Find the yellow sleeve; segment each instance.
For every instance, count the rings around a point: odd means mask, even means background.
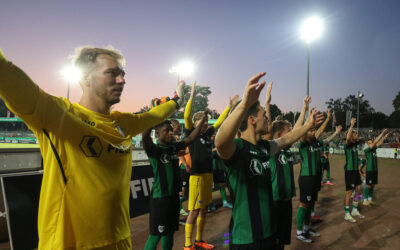
[[[56,129],[62,119],[64,113],[67,108],[67,102],[61,99],[48,94],[42,90],[19,68],[6,59],[6,58],[0,48],[0,96],[5,102],[8,108],[22,119],[31,128],[46,128],[49,130]]]
[[[230,111],[230,109],[228,106],[222,113],[217,120],[213,126],[214,126],[215,130],[216,130],[220,127],[223,122],[227,117]]]
[[[184,115],[185,129],[187,130],[191,130],[193,126],[192,117],[192,99],[189,99],[185,108]]]
[[[176,101],[172,100],[153,108],[149,111],[141,114],[121,113],[115,112],[122,117],[117,118],[120,126],[122,125],[123,131],[127,131],[129,135],[134,136],[145,131],[146,130],[153,127],[158,124],[165,120],[176,111]]]

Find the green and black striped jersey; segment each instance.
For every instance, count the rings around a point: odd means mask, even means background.
[[[174,142],[167,146],[157,144],[153,144],[149,150],[146,150],[146,154],[147,154],[152,167],[154,176],[152,188],[152,198],[158,198],[170,196],[178,196],[181,187],[180,174],[179,164],[178,151],[185,149],[185,144],[182,142]]]
[[[349,143],[351,144],[346,144],[344,145],[346,160],[345,171],[358,171],[358,151],[357,149],[358,143]]]
[[[320,164],[320,156],[319,149],[317,145],[314,141],[312,142],[304,142],[300,141],[299,144],[299,150],[301,158],[301,165],[300,176],[315,176],[317,173],[317,171],[321,171]]]
[[[272,197],[270,175],[270,171],[268,168],[268,161],[270,157],[270,153],[275,153],[278,147],[276,141],[264,141],[256,146],[245,140],[238,138],[233,141],[236,145],[236,150],[231,159],[224,161],[225,168],[233,202],[232,218],[231,223],[232,244],[250,244],[270,237],[275,231],[276,226],[273,222],[272,209]]]
[[[378,171],[378,166],[376,152],[377,147],[375,145],[372,149],[369,147],[368,147],[365,149],[364,150],[367,162],[366,171]]]
[[[273,199],[275,201],[284,200],[288,200],[295,196],[295,189],[293,169],[293,165],[291,152],[288,148],[287,150],[282,149],[279,153],[271,157],[270,158],[268,163],[270,168],[271,174],[271,179]]]

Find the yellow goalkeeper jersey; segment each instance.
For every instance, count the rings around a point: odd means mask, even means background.
[[[132,137],[141,132],[159,123],[175,111],[177,103],[170,101],[157,107],[146,113],[136,115],[131,113],[113,112],[109,115],[94,112],[78,104],[72,104],[66,99],[49,95],[42,90],[21,70],[6,59],[0,49],[0,95],[10,109],[21,117],[34,132],[39,142],[43,159],[44,172],[40,197],[38,220],[39,242],[39,249],[87,249],[101,247],[131,249],[130,236],[129,197],[132,166]]]

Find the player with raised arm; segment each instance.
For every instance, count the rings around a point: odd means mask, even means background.
[[[364,200],[363,205],[369,206],[371,205],[375,205],[375,203],[372,199],[375,185],[378,183],[378,164],[376,152],[377,147],[379,147],[389,135],[388,131],[385,128],[375,140],[369,139],[367,142],[367,146],[364,150],[367,162],[366,167],[366,186],[364,192],[363,198]]]
[[[80,83],[83,91],[79,103],[72,103],[66,98],[52,96],[44,91],[29,78],[25,73],[6,58],[0,49],[0,95],[8,107],[24,121],[35,134],[40,146],[44,171],[40,196],[38,217],[39,249],[89,249],[96,248],[119,249],[131,249],[131,241],[129,207],[129,196],[132,167],[132,137],[163,121],[177,109],[177,97],[145,113],[136,114],[111,111],[111,107],[119,102],[125,83],[124,58],[120,52],[112,48],[101,48],[85,47],[76,50],[74,63],[82,72]]]
[[[327,113],[327,117],[320,127],[319,127],[315,133],[315,139],[313,139],[313,143],[314,143],[317,150],[317,156],[320,160],[319,164],[316,164],[316,188],[318,193],[320,191],[323,184],[322,180],[324,164],[325,163],[324,152],[323,153],[324,147],[325,147],[339,134],[342,128],[340,125],[336,127],[335,133],[323,140],[319,140],[325,130],[332,116],[332,112],[330,108]],[[323,220],[317,214],[316,216],[314,209],[316,200],[313,205],[311,209],[311,217],[310,219],[312,223],[315,223],[320,222]],[[318,200],[318,196],[317,194],[317,198]]]
[[[280,149],[289,145],[297,140],[317,123],[322,120],[313,109],[306,124],[278,139],[270,141],[260,140],[261,136],[267,133],[267,119],[264,108],[259,104],[258,97],[265,84],[265,81],[259,82],[266,73],[262,72],[252,77],[248,82],[244,92],[242,101],[237,104],[235,108],[221,127],[216,136],[216,147],[221,158],[225,160],[226,171],[233,201],[233,207],[230,231],[231,242],[230,249],[274,249],[276,245],[274,234],[277,226],[273,221],[272,192],[268,162],[270,156],[276,154]],[[241,138],[235,138],[238,129],[241,133]]]
[[[345,215],[344,219],[350,222],[357,222],[353,217],[364,218],[364,216],[359,213],[358,208],[358,198],[361,193],[361,179],[358,167],[359,165],[358,148],[359,142],[358,133],[353,130],[356,122],[356,118],[352,118],[349,129],[346,136],[346,142],[344,146],[346,159],[345,170],[345,182],[346,190],[344,202]],[[352,205],[353,207],[350,215],[350,199],[352,195],[353,190],[355,190],[355,193]]]
[[[271,174],[272,194],[276,213],[277,227],[277,231],[276,235],[277,239],[277,249],[284,249],[284,245],[289,245],[291,242],[292,214],[292,198],[296,195],[293,168],[293,156],[289,145],[285,148],[281,149],[280,152],[269,158],[268,164],[270,168]],[[272,122],[271,131],[272,138],[276,140],[288,133],[292,130],[292,124],[286,120],[276,120]],[[302,125],[304,121],[305,114],[308,108],[311,98],[306,96],[303,101],[303,107],[299,118],[293,128],[296,129]],[[267,99],[265,108],[267,117],[271,117],[270,114],[269,104],[271,99],[272,82],[270,82],[267,88],[266,101]]]
[[[167,120],[154,127],[159,142],[155,144],[150,136],[152,129],[149,129],[142,134],[143,141],[143,145],[152,167],[154,176],[150,198],[150,213],[149,220],[150,234],[144,250],[155,250],[161,238],[162,250],[172,249],[173,245],[173,238],[174,232],[178,230],[179,226],[179,193],[181,189],[181,182],[180,177],[178,152],[185,149],[191,143],[192,143],[199,134],[202,126],[206,119],[205,116],[200,122],[200,126],[193,130],[191,134],[182,141],[175,141],[173,135],[173,128],[170,121]]]
[[[185,127],[186,133],[190,133],[195,128],[199,126],[202,119],[207,116],[206,120],[202,126],[200,135],[196,139],[189,147],[192,165],[190,169],[189,188],[189,197],[188,206],[189,214],[186,221],[185,228],[185,242],[184,249],[194,249],[195,247],[200,247],[206,249],[212,249],[215,247],[203,240],[203,232],[206,220],[207,210],[212,198],[213,171],[212,170],[212,142],[211,137],[220,126],[227,116],[230,110],[229,106],[224,110],[213,126],[208,126],[208,115],[204,111],[200,111],[194,114],[192,123],[191,116],[192,105],[194,96],[193,94],[189,100],[186,106],[184,117],[185,121]],[[192,241],[193,226],[197,218],[197,226],[196,237],[194,245]]]

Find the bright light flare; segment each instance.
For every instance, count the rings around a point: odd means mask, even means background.
[[[188,61],[184,61],[182,62],[176,66],[172,67],[169,71],[170,73],[174,73],[179,75],[182,76],[187,76],[193,73],[194,69],[194,65],[192,62]]]
[[[73,66],[69,66],[61,70],[60,73],[65,80],[69,83],[78,83],[81,79],[82,75],[81,71],[77,68]]]
[[[312,17],[303,22],[303,23],[300,29],[301,39],[309,43],[314,40],[318,38],[321,34],[323,29],[323,25],[321,19],[317,17]]]

